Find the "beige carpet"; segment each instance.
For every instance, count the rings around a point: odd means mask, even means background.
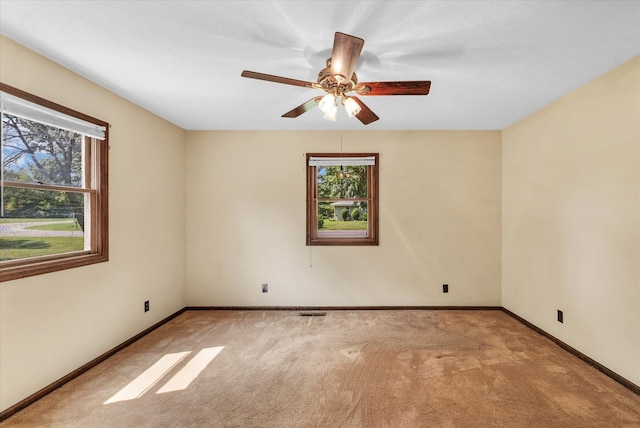
[[[640,397],[500,311],[365,310],[361,311],[327,311],[326,317],[304,317],[293,311],[187,311],[103,363],[3,422],[0,427],[419,427],[640,427]]]

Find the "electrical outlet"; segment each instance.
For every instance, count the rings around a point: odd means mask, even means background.
[[[559,310],[557,310],[557,321],[561,323],[563,323],[563,311]]]
[[[150,309],[149,302],[148,300],[144,302],[144,312],[148,312]]]
[[[449,287],[448,284],[443,284],[443,293],[448,293],[449,289],[447,288]]]
[[[263,283],[262,286],[262,291],[263,293],[267,293],[268,291],[268,285],[267,283]]]

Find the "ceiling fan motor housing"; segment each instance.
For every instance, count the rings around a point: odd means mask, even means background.
[[[358,82],[357,76],[355,72],[353,73],[350,81],[341,80],[331,74],[331,57],[326,62],[327,66],[319,72],[317,82],[321,89],[337,97],[344,97],[344,94],[354,89]]]

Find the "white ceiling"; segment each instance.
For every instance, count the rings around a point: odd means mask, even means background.
[[[192,130],[352,130],[502,129],[585,83],[640,54],[640,1],[185,1],[0,1],[0,33],[14,40],[185,129]],[[366,127],[340,110],[337,122],[325,121],[317,108],[295,119],[280,118],[283,113],[323,92],[316,90],[240,77],[243,69],[314,82],[330,54],[336,30],[366,39],[357,70],[359,81],[432,80],[431,93],[427,96],[361,97],[381,119]]]

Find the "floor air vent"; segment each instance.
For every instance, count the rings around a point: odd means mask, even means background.
[[[326,316],[326,312],[301,312],[300,311],[299,316],[306,317],[319,317]]]

